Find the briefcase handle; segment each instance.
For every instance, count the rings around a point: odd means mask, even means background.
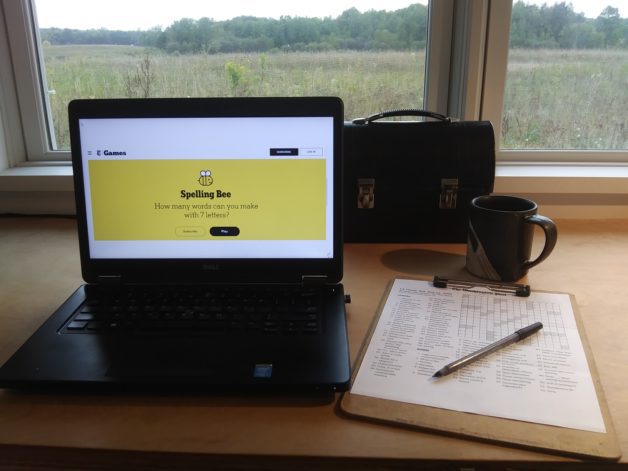
[[[428,117],[445,122],[451,122],[451,118],[441,114],[419,109],[396,109],[381,112],[371,115],[365,118],[357,118],[352,121],[355,124],[368,124],[373,121],[380,119],[389,117],[408,116]]]

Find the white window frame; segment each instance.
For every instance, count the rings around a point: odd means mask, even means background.
[[[36,27],[36,19],[30,1],[9,1],[3,0],[3,6],[13,65],[12,69],[14,74],[16,90],[20,106],[20,115],[22,123],[26,156],[26,160],[34,162],[41,161],[69,160],[69,151],[54,151],[54,143],[48,140],[54,138],[53,133],[49,133],[47,128],[49,120],[47,114],[49,109],[45,74],[41,74],[38,53],[39,33]]]
[[[531,197],[541,204],[546,214],[565,218],[628,218],[628,151],[563,151],[501,150],[498,143],[496,150],[497,160],[495,192],[517,194]],[[501,138],[501,124],[509,45],[512,1],[468,0],[477,9],[484,3],[485,15],[472,12],[465,18],[471,25],[466,41],[481,44],[481,38],[485,39],[483,54],[478,54],[476,66],[471,66],[468,72],[472,80],[478,78],[483,84],[477,89],[468,88],[466,97],[467,103],[478,104],[480,107],[467,107],[464,114],[467,119],[477,118],[492,121],[497,141]],[[481,97],[474,96],[474,93],[481,93]]]
[[[493,122],[496,136],[501,136],[501,122],[505,88],[506,84],[506,71],[508,58],[510,31],[510,21],[503,21],[503,18],[511,18],[512,2],[502,2],[491,2],[489,23],[490,27],[487,32],[487,42],[485,68],[487,78],[485,85],[481,115],[483,119],[488,119]],[[568,165],[593,163],[598,165],[613,164],[628,164],[628,150],[618,151],[538,150],[499,150],[499,161],[506,163],[514,162],[537,163],[564,163]]]
[[[40,44],[35,11],[30,0],[1,0],[3,5],[7,21],[12,57],[26,58],[26,61],[13,62],[17,94],[20,104],[19,110],[22,117],[22,127],[26,152],[26,158],[18,160],[17,164],[22,165],[27,162],[36,163],[61,162],[70,160],[70,153],[66,150],[54,150],[54,133],[50,133],[47,128],[52,118],[46,115],[49,111],[46,78],[40,69],[38,48]],[[449,76],[449,53],[452,24],[451,17],[454,0],[439,0],[430,4],[430,16],[437,19],[438,27],[431,27],[429,34],[428,47],[433,49],[427,60],[432,62],[426,70],[435,72],[426,76],[426,89],[430,83],[429,90],[432,95],[425,97],[426,108],[430,105],[432,110],[447,113],[446,105]]]
[[[46,85],[41,83],[36,52],[37,34],[29,0],[0,0],[0,212],[55,213],[73,213],[73,186],[68,151],[50,151],[44,105]],[[501,131],[501,114],[506,73],[511,6],[510,1],[472,0],[435,0],[430,3],[430,24],[425,91],[425,108],[464,119],[484,119],[492,121],[498,139]],[[498,147],[495,191],[499,193],[513,193],[531,196],[548,208],[545,212],[556,217],[628,217],[628,152],[569,152],[501,151]]]

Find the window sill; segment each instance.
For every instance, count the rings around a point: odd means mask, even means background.
[[[20,166],[0,171],[0,188],[2,192],[9,191],[19,192],[24,191],[30,192],[37,191],[74,191],[72,167],[68,162],[52,162],[45,164],[36,164]]]
[[[74,189],[72,168],[67,162],[59,163],[35,164],[11,168],[0,171],[0,214],[57,215],[75,215]]]
[[[537,201],[546,215],[558,218],[626,218],[628,214],[628,165],[615,164],[603,165],[548,165],[505,163],[499,163],[496,170],[495,193],[514,194],[528,197]],[[0,171],[0,213],[45,214],[75,214],[73,188],[72,167],[66,161],[52,163],[26,165]]]
[[[552,194],[561,194],[596,195],[605,194],[628,195],[628,165],[616,164],[593,165],[589,164],[571,164],[567,165],[553,164],[507,163],[501,163],[497,165],[496,173],[495,192],[503,193]]]

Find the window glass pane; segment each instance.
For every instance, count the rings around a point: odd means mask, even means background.
[[[68,102],[73,98],[252,96],[293,95],[337,95],[344,100],[347,119],[394,108],[421,107],[423,103],[427,22],[427,0],[343,0],[315,2],[234,0],[226,2],[207,2],[196,0],[180,0],[172,2],[110,0],[98,3],[81,0],[35,0],[45,85],[56,145],[60,150],[69,148],[66,111]]]
[[[525,0],[513,3],[509,56],[502,122],[502,149],[628,150],[628,122],[626,118],[628,103],[628,0],[609,0],[605,3],[589,1],[554,2]]]

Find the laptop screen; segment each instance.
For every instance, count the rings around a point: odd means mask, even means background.
[[[96,259],[233,259],[332,258],[334,254],[334,165],[334,120],[332,116],[249,116],[181,117],[84,117],[78,119],[86,225],[90,257]]]

